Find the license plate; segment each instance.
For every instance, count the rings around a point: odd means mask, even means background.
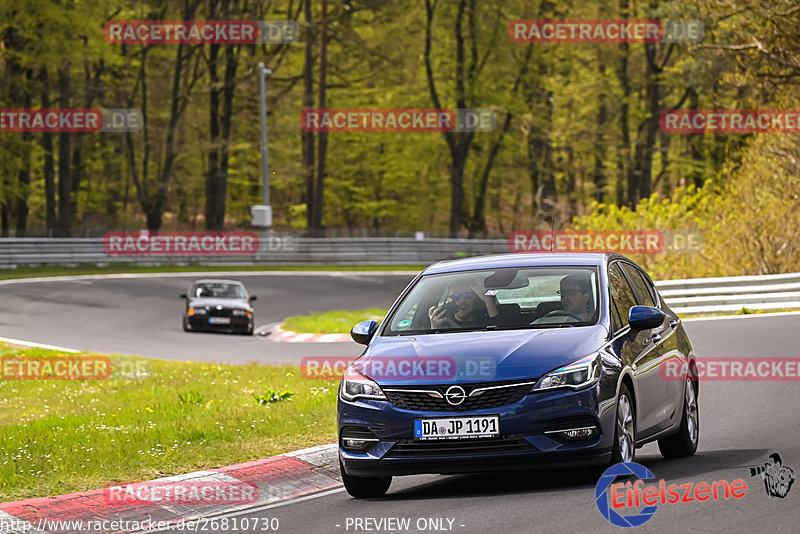
[[[209,324],[230,324],[231,322],[231,318],[229,317],[209,317],[208,320]]]
[[[499,416],[493,414],[492,416],[419,419],[414,419],[414,440],[420,440],[482,438],[499,436]]]

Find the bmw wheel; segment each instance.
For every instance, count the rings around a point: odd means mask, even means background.
[[[699,414],[697,396],[697,391],[691,379],[687,377],[684,399],[684,405],[682,417],[678,433],[658,441],[659,450],[664,458],[671,458],[691,456],[695,453],[698,445],[699,437]]]
[[[626,385],[623,384],[618,397],[615,422],[615,433],[612,451],[612,464],[623,462],[630,462],[634,461],[635,453],[635,414],[631,395]]]

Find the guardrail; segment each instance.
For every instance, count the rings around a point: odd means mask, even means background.
[[[507,241],[492,239],[429,239],[417,240],[413,238],[302,238],[278,233],[260,238],[258,254],[244,256],[226,255],[110,255],[105,252],[102,238],[0,238],[0,268],[10,268],[49,265],[74,266],[81,264],[91,264],[102,266],[118,263],[142,265],[207,265],[230,266],[267,265],[314,265],[427,264],[442,260],[479,255],[505,253],[509,252]]]
[[[418,240],[410,238],[299,238],[282,234],[274,234],[261,239],[259,253],[247,256],[203,255],[150,255],[136,256],[110,255],[105,252],[102,238],[0,238],[0,269],[36,266],[76,266],[82,264],[105,266],[114,264],[157,265],[199,265],[228,266],[277,265],[367,265],[390,264],[422,265],[448,259],[509,252],[508,241],[493,239],[459,239],[429,238]],[[682,314],[729,312],[746,308],[757,309],[800,308],[800,273],[773,275],[729,277],[660,281],[655,284],[671,308]]]
[[[787,274],[671,280],[655,282],[659,292],[670,307],[679,314],[712,313],[738,311],[743,308],[764,310],[786,308],[800,308],[800,272]]]

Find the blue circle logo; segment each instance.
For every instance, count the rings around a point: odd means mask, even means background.
[[[629,462],[614,464],[602,474],[596,486],[595,495],[597,506],[600,512],[608,521],[617,526],[624,527],[633,527],[642,525],[650,519],[658,508],[658,506],[646,506],[638,513],[626,516],[622,516],[615,511],[609,502],[607,490],[618,476],[633,475],[642,480],[655,478],[654,474],[645,467],[637,463]]]

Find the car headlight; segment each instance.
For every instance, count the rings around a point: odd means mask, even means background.
[[[234,309],[232,312],[234,316],[246,316],[244,315],[250,316],[250,312],[248,310],[242,309]]]
[[[600,376],[600,354],[597,353],[581,359],[551,372],[542,377],[532,389],[534,391],[565,387],[575,389],[582,389],[596,384]]]
[[[206,310],[205,308],[197,307],[199,308],[190,307],[187,311],[188,316],[192,316],[196,314],[199,315],[205,315],[207,311]]]
[[[386,397],[377,383],[367,378],[363,375],[355,370],[351,364],[346,370],[343,376],[340,388],[340,395],[345,400],[351,401],[360,398],[365,398],[382,400],[386,400]]]

